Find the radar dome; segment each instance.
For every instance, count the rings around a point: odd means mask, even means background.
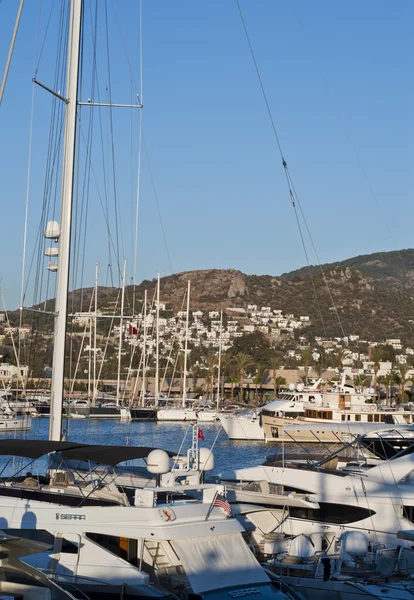
[[[292,382],[290,385],[289,383],[289,391],[293,391],[292,392],[295,390],[295,386]]]
[[[147,458],[147,468],[148,472],[155,474],[164,474],[169,472],[170,468],[170,460],[168,454],[163,450],[157,449],[150,452]]]
[[[201,471],[209,471],[213,469],[215,463],[214,458],[214,454],[207,448],[200,448],[199,451],[199,467]]]
[[[344,533],[341,538],[343,550],[348,554],[353,557],[357,556],[364,555],[368,552],[368,548],[369,544],[367,536],[362,532],[354,531],[350,531]]]
[[[44,237],[47,239],[53,239],[58,240],[60,236],[60,226],[58,222],[53,220],[48,222],[44,233]]]
[[[298,392],[302,392],[304,389],[304,384],[302,383],[298,383],[300,384],[297,384],[296,388]]]

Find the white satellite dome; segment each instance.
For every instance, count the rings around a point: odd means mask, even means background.
[[[170,461],[169,456],[165,450],[157,449],[150,452],[147,458],[147,468],[148,472],[155,474],[164,474],[169,472],[170,468]]]
[[[201,471],[211,471],[214,467],[215,464],[214,455],[208,448],[199,448],[199,467]]]
[[[48,222],[44,233],[44,237],[47,239],[53,239],[58,240],[60,236],[60,226],[58,222],[56,221],[52,220]]]
[[[295,391],[295,384],[291,383],[290,385],[289,383],[289,391],[293,391],[291,392]]]
[[[302,392],[304,389],[304,384],[302,383],[298,383],[296,387],[296,389],[298,392]]]
[[[355,531],[349,531],[344,533],[341,537],[341,541],[343,550],[348,554],[353,557],[358,556],[365,555],[368,551],[369,542],[367,536],[363,532]]]

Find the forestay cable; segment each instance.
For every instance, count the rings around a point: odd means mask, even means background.
[[[295,189],[282,149],[280,141],[265,90],[258,65],[248,32],[247,28],[240,5],[239,0],[236,0],[239,13],[256,72],[266,107],[283,165],[290,198],[294,211],[306,257],[309,273],[314,291],[316,296],[316,289],[314,283],[309,261],[304,242],[299,219],[296,208],[296,202],[298,205],[314,250],[315,246]],[[344,330],[327,281],[324,276],[324,283],[327,288],[343,336],[345,337]],[[321,321],[325,332],[324,324],[319,302],[315,295]],[[316,255],[320,267],[323,273],[322,267],[317,254]]]

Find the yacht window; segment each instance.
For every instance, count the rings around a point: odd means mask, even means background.
[[[315,509],[300,507],[290,507],[290,516],[294,518],[303,519],[319,522],[326,522],[338,524],[343,524],[356,522],[367,518],[376,513],[374,511],[360,507],[350,506],[345,506],[341,504],[328,503],[320,502],[320,509]]]
[[[374,415],[370,414],[368,416],[368,422],[373,422],[373,416]]]
[[[63,553],[73,554],[77,554],[79,550],[79,547],[75,542],[62,538],[62,544],[60,552]]]
[[[403,506],[402,509],[403,516],[411,522],[414,523],[414,506]]]
[[[105,549],[122,558],[124,558],[122,550],[121,542],[121,538],[119,537],[101,534],[91,533],[88,532],[86,535],[89,539]]]
[[[345,415],[342,414],[341,416],[341,420],[344,421],[345,421]]]
[[[356,422],[360,422],[361,420],[361,415],[357,414],[355,416],[355,420]]]

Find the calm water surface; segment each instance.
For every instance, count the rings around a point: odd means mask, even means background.
[[[104,419],[87,419],[72,419],[64,421],[64,427],[68,440],[83,443],[116,445],[147,446],[174,451],[178,451],[182,445],[181,454],[185,454],[191,443],[191,428],[188,424],[136,421],[122,422],[118,420]],[[215,467],[214,472],[218,473],[226,469],[246,467],[262,463],[268,455],[272,455],[281,450],[280,445],[274,445],[250,441],[229,441],[220,424],[212,423],[205,423],[201,428],[206,439],[198,441],[200,446],[211,448],[214,443]],[[32,421],[31,431],[7,436],[1,434],[0,438],[11,437],[30,439],[48,439],[49,418],[37,418]],[[23,465],[21,459],[15,459],[13,463],[13,470],[18,465],[20,469],[29,462],[25,460]],[[40,470],[45,461],[38,460],[33,467],[32,471]],[[6,459],[0,457],[0,466],[6,466]],[[8,467],[5,472],[10,472]]]

